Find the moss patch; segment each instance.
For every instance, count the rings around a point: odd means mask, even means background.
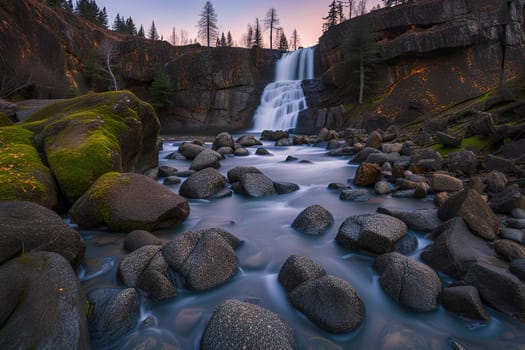
[[[4,113],[0,112],[0,127],[11,126],[14,124],[12,122]]]
[[[488,143],[488,139],[477,135],[468,138],[464,138],[460,146],[458,147],[444,147],[440,144],[435,144],[431,146],[432,149],[440,153],[442,157],[446,157],[451,153],[468,148],[470,148],[478,151],[483,149]]]

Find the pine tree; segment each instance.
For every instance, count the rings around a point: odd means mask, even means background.
[[[173,84],[171,82],[167,74],[160,68],[154,75],[154,79],[151,86],[148,90],[148,99],[151,104],[155,107],[160,108],[166,107],[173,104],[172,97],[174,90]]]
[[[149,30],[148,34],[148,38],[152,40],[159,40],[159,38],[160,38],[156,28],[155,25],[154,21],[152,21],[152,24]]]
[[[288,41],[284,32],[283,30],[281,33],[279,44],[279,45],[278,49],[282,51],[288,51],[289,47],[288,45]]]
[[[144,38],[145,36],[144,29],[142,25],[141,24],[140,28],[137,33],[137,36],[140,37]]]
[[[131,17],[128,17],[128,18],[125,23],[125,33],[131,35],[137,35],[137,30],[135,25]]]
[[[253,26],[250,24],[247,25],[247,30],[245,46],[248,48],[250,48],[253,46],[254,36]]]
[[[226,45],[229,47],[233,47],[233,41],[232,36],[230,31],[229,30],[227,34]]]
[[[117,32],[121,32],[122,30],[122,21],[118,12],[117,15],[115,17],[112,27],[113,30]]]
[[[345,19],[344,13],[343,10],[343,4],[341,0],[337,1],[336,10],[337,19],[339,23],[342,23]]]
[[[221,37],[220,42],[220,46],[224,46],[223,47],[227,46],[226,38],[224,33],[223,31]]]
[[[329,6],[329,11],[327,16],[322,19],[326,21],[323,25],[323,31],[326,31],[337,24],[337,5],[336,0],[333,0],[331,4]]]
[[[96,16],[96,23],[105,28],[108,28],[108,17],[107,12],[105,6],[100,12],[99,10]]]
[[[259,20],[260,19],[256,18],[256,22],[255,27],[253,41],[253,46],[260,48],[264,47],[263,46],[263,42],[261,29],[259,24]]]
[[[216,41],[216,45],[214,46],[219,47],[221,46],[221,44],[220,39],[217,37]]]
[[[294,51],[297,50],[298,46],[300,45],[300,41],[299,36],[296,29],[294,29],[291,36],[290,42],[291,42],[290,46],[292,47]]]
[[[210,45],[218,36],[218,27],[217,25],[218,17],[213,6],[210,1],[207,1],[202,10],[200,14],[200,19],[198,23],[198,27],[199,29],[198,34],[201,39],[206,42],[206,46],[210,47]]]
[[[265,28],[270,30],[270,49],[272,49],[273,41],[273,32],[280,23],[280,19],[278,17],[277,12],[275,8],[271,8],[267,11],[265,21],[264,19]]]

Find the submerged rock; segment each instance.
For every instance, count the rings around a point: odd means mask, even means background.
[[[213,168],[206,168],[191,175],[183,182],[179,190],[179,194],[185,197],[197,199],[205,198],[209,198],[219,193],[227,187],[227,181],[225,177]]]
[[[472,286],[456,286],[454,287],[444,288],[441,300],[443,305],[448,311],[464,317],[485,322],[490,322],[490,315],[486,310],[483,305],[477,289]]]
[[[178,152],[184,156],[186,158],[192,160],[200,153],[206,149],[201,145],[200,145],[190,142],[183,142],[178,148]]]
[[[135,230],[126,235],[124,242],[124,249],[130,252],[147,245],[162,245],[162,241],[151,233],[147,231],[143,230]]]
[[[295,219],[291,226],[296,230],[304,234],[313,235],[320,235],[326,232],[326,230],[334,223],[334,219],[331,213],[323,207],[319,205],[313,205],[303,210]]]
[[[288,294],[303,283],[326,275],[325,269],[307,257],[298,255],[291,255],[285,262],[281,268],[278,277],[278,281],[285,289]]]
[[[189,169],[197,171],[202,170],[208,168],[216,168],[216,169],[220,167],[220,160],[223,156],[219,153],[211,150],[205,149],[197,155],[191,164]]]
[[[273,195],[276,194],[273,182],[270,178],[261,173],[245,173],[241,176],[240,183],[243,193],[251,197],[255,197],[255,198]]]

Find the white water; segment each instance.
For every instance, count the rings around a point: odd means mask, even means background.
[[[253,130],[259,132],[267,129],[272,130],[287,130],[295,127],[299,113],[307,108],[306,100],[301,85],[302,80],[307,79],[313,79],[314,75],[314,48],[307,48],[284,54],[282,58],[276,63],[276,74],[275,81],[267,85],[264,90],[261,99],[261,103],[255,114]]]

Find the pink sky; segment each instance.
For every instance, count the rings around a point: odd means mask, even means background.
[[[274,7],[279,15],[281,27],[285,29],[285,34],[289,37],[293,29],[297,29],[301,40],[301,45],[306,47],[315,45],[322,33],[322,18],[328,14],[328,6],[333,0],[293,0],[275,1],[235,0],[211,0],[218,17],[219,32],[226,32],[231,31],[234,42],[240,44],[242,35],[246,32],[247,23],[254,23],[257,16],[262,21],[268,9]],[[95,0],[100,7],[106,7],[111,25],[117,13],[127,18],[131,16],[138,27],[142,24],[147,32],[153,19],[159,32],[163,35],[165,40],[169,39],[173,27],[186,30],[191,39],[197,37],[197,29],[196,25],[199,19],[199,15],[206,1],[184,0],[150,0],[146,1],[126,0]],[[380,0],[367,0],[368,8],[383,2]],[[264,33],[265,46],[268,47],[269,32]]]

